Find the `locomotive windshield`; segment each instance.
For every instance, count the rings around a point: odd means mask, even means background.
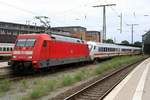
[[[37,39],[18,39],[16,45],[17,46],[34,46],[35,40]]]

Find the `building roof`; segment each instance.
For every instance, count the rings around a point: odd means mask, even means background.
[[[8,24],[12,24],[17,25],[27,26],[27,24],[18,23],[10,22],[6,22],[0,21],[0,23]],[[33,26],[33,28],[36,25],[31,25],[29,26]],[[36,26],[37,27],[43,27],[41,26]]]
[[[93,33],[91,32],[96,33],[100,33],[100,31],[96,31],[92,30],[94,31],[91,30],[86,32]]]
[[[79,26],[62,26],[60,27],[51,27],[54,28],[82,28],[87,29],[85,27]]]
[[[98,31],[86,31],[87,34],[98,34],[96,33],[100,34],[100,32]]]

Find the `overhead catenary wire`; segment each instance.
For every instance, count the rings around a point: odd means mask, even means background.
[[[121,28],[124,22],[124,26],[125,25],[128,23],[124,20],[123,20],[122,16],[123,18],[123,13],[121,11],[120,13],[115,9],[111,6],[110,6],[112,10],[113,12],[114,10],[114,14],[115,13],[117,17],[120,17],[120,21],[121,19],[120,24],[121,25],[119,31],[120,29],[120,33],[122,33],[123,29],[124,28]],[[106,4],[107,2],[108,4],[107,0],[104,0]]]
[[[28,8],[22,8],[22,7],[11,4],[4,1],[0,1],[0,4],[13,8],[19,11],[24,12],[30,14],[34,16],[37,16],[38,14],[38,16],[42,14],[40,14],[35,12],[27,9]],[[75,7],[73,8],[68,9],[68,10],[57,12],[54,14],[52,15],[55,16],[60,15],[64,15],[65,13],[72,12],[75,10],[77,10],[77,8],[81,9],[82,7],[86,7],[90,4],[91,6],[91,3],[95,3],[99,1],[99,0],[96,1],[92,2],[94,1],[86,3]],[[84,16],[88,17],[87,16],[87,15],[84,14]],[[49,14],[44,14],[47,15]],[[51,16],[50,15],[50,17],[51,17]]]
[[[0,4],[2,4],[12,8],[14,8],[21,11],[34,15],[36,15],[38,14],[34,12],[26,9],[22,8],[21,7],[10,4],[3,1],[0,1]]]
[[[14,5],[3,1],[0,1],[0,4],[2,4],[15,9],[28,13],[34,15],[40,15],[40,14],[27,9]],[[80,5],[73,8],[71,8],[67,10],[58,12],[55,14],[53,15],[57,15],[58,13],[58,15],[63,14],[68,12],[72,12],[72,11],[77,9],[78,7],[80,9],[82,7],[87,7],[88,4],[95,3],[99,1],[100,0],[97,0],[97,1],[85,3],[84,5]]]
[[[0,1],[0,4],[13,8],[19,11],[24,12],[30,14],[34,16],[41,15],[38,13],[33,11],[26,8],[23,8],[19,6],[17,6],[13,4],[8,3],[4,1]],[[98,0],[96,1],[94,1],[86,3],[83,4],[70,9],[64,11],[56,12],[57,13],[53,15],[56,16],[57,14],[60,15],[64,15],[65,13],[72,12],[76,10],[78,9],[76,8],[82,9],[80,8],[91,7],[92,3],[96,3],[100,1]],[[82,16],[79,17],[84,17],[84,20],[86,20],[88,16],[85,12],[83,16],[83,13]],[[81,21],[81,18],[80,19]],[[83,21],[83,18],[82,19]]]

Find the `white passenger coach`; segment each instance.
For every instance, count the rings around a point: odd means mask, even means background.
[[[89,41],[87,43],[89,47],[90,52],[90,56],[92,60],[99,58],[109,57],[113,56],[128,55],[140,54],[141,52],[141,48],[128,46],[124,46],[115,44],[101,43]]]
[[[13,43],[0,43],[0,56],[11,56],[11,53],[13,49],[14,45]]]

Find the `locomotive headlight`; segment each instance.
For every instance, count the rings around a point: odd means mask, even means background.
[[[28,56],[29,59],[32,59],[32,56]]]
[[[16,58],[16,56],[13,56],[13,58]]]

